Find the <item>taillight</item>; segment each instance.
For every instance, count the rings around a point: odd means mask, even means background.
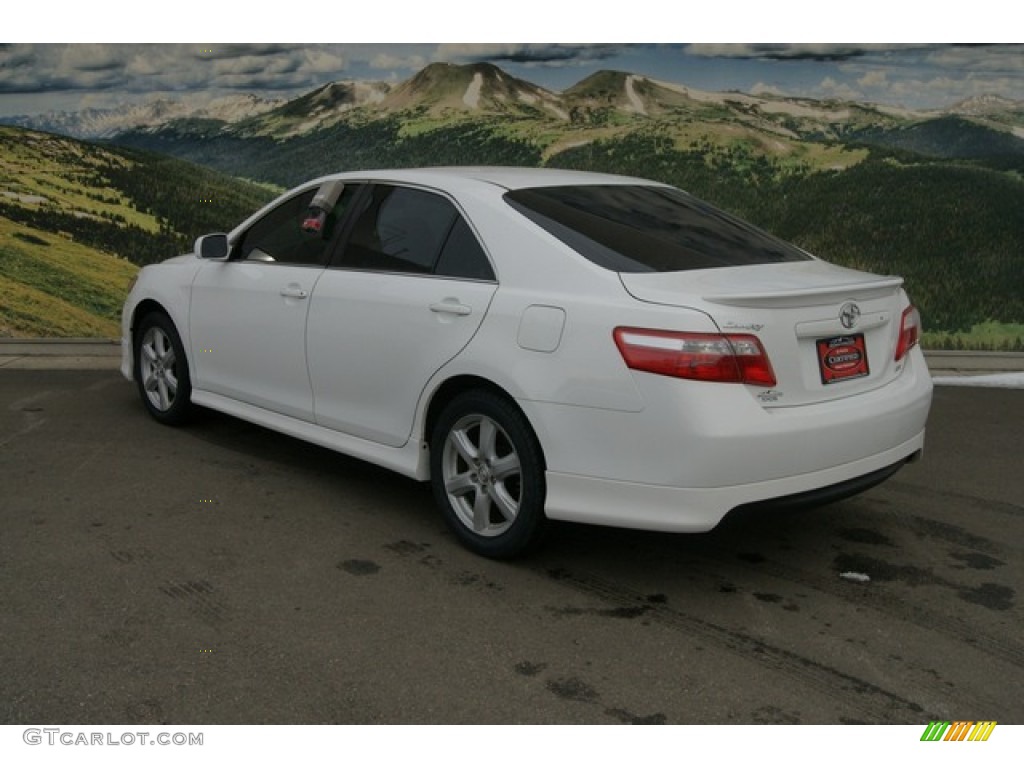
[[[743,383],[771,387],[776,384],[776,378],[766,353],[757,337],[743,334],[717,334],[678,332],[621,327],[614,330],[614,339],[627,366],[631,369],[680,378],[704,381]]]
[[[919,312],[915,307],[909,306],[902,312],[900,332],[895,351],[895,361],[901,360],[919,341],[921,321]]]

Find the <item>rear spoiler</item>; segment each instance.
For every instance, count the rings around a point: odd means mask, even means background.
[[[775,306],[785,306],[793,302],[804,302],[809,298],[822,299],[824,304],[828,301],[856,296],[863,297],[865,293],[882,293],[891,291],[902,286],[904,281],[902,277],[889,277],[872,281],[804,288],[757,292],[747,292],[740,294],[720,294],[708,295],[701,297],[707,302],[721,305],[758,307]]]

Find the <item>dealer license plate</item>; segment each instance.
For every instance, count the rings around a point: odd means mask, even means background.
[[[822,383],[826,385],[845,380],[862,377],[869,375],[868,361],[863,334],[853,334],[825,339],[820,339],[816,341],[819,367]]]

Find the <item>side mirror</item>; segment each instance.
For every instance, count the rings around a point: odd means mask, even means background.
[[[226,259],[230,251],[227,234],[217,233],[199,237],[195,242],[194,247],[194,252],[197,257],[203,259]]]

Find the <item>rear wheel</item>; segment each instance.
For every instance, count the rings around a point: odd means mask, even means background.
[[[522,553],[538,543],[545,527],[544,505],[545,489],[543,460],[535,435],[521,412],[506,398],[482,390],[462,393],[446,406],[438,419],[431,437],[431,476],[435,498],[448,524],[463,543],[474,552],[491,558],[510,558]]]
[[[145,316],[139,324],[135,336],[135,377],[143,403],[154,418],[165,424],[180,424],[187,420],[193,413],[189,372],[182,342],[171,320],[162,313],[152,313]]]

